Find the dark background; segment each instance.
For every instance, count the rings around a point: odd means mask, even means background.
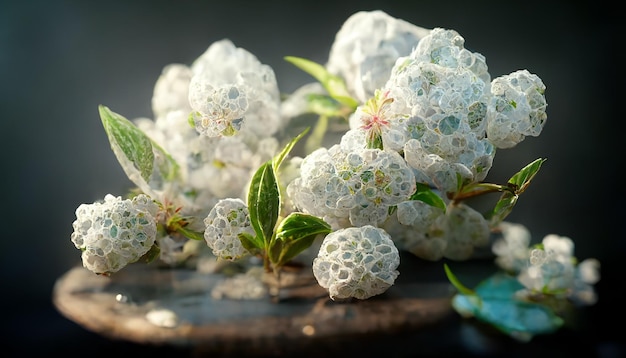
[[[548,159],[528,191],[524,193],[509,220],[526,224],[536,241],[551,233],[572,237],[576,244],[575,254],[581,259],[594,257],[601,261],[602,280],[596,285],[600,302],[584,310],[587,321],[577,332],[566,331],[522,345],[504,339],[499,355],[553,355],[571,350],[590,356],[615,357],[624,355],[623,335],[619,333],[624,321],[622,297],[617,294],[623,285],[624,223],[623,136],[624,78],[623,38],[618,31],[625,21],[622,11],[597,1],[588,3],[533,1],[516,2],[496,1],[248,1],[12,1],[0,0],[0,153],[2,159],[0,220],[2,232],[0,264],[3,352],[19,357],[34,353],[81,355],[170,352],[167,347],[145,347],[122,341],[112,341],[83,329],[57,312],[50,300],[54,283],[67,270],[80,263],[80,254],[70,241],[76,206],[103,198],[106,193],[121,195],[131,186],[111,152],[96,109],[100,103],[129,118],[152,117],[150,101],[154,84],[164,66],[173,62],[189,64],[213,42],[227,37],[274,68],[281,91],[289,93],[312,78],[283,61],[283,56],[294,55],[325,63],[336,32],[347,18],[356,11],[381,9],[394,16],[426,28],[443,27],[457,30],[465,39],[467,49],[485,54],[492,78],[525,68],[541,77],[547,87],[548,121],[540,137],[527,139],[515,148],[498,152],[488,179],[500,183],[530,161],[540,157]],[[453,343],[465,322],[455,322],[427,336],[404,337],[421,343],[407,352],[460,353],[477,354],[462,343]],[[385,353],[393,352],[393,346],[386,346]]]

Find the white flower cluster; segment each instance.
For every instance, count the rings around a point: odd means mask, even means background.
[[[341,228],[347,218],[352,226],[360,226],[369,224],[376,225],[383,223],[389,217],[389,208],[408,199],[415,190],[415,178],[412,171],[398,153],[376,149],[362,149],[348,152],[340,145],[334,145],[330,149],[320,148],[304,158],[300,168],[300,176],[288,185],[287,192],[297,207],[307,213],[323,218],[335,228]]]
[[[540,245],[529,247],[530,239],[530,234],[524,226],[517,224],[503,223],[502,237],[495,242],[492,249],[497,256],[496,262],[504,269],[516,275],[519,281],[526,289],[518,294],[525,296],[531,296],[537,294],[549,294],[570,299],[576,304],[592,305],[598,300],[593,285],[599,281],[600,277],[599,271],[600,265],[599,260],[591,258],[578,263],[574,255],[574,242],[568,237],[551,234],[544,237]]]
[[[412,253],[421,258],[432,261],[436,261],[445,258],[462,261],[469,259],[474,252],[476,247],[484,247],[489,243],[490,229],[482,214],[467,205],[461,203],[448,206],[445,213],[441,209],[417,200],[403,202],[397,206],[397,213],[389,220],[382,227],[390,233],[399,248]]]
[[[220,200],[211,210],[208,215],[204,220],[206,227],[204,233],[204,237],[209,247],[213,250],[213,254],[217,257],[229,260],[237,260],[250,253],[243,246],[238,236],[241,233],[255,234],[251,224],[247,206],[241,199],[235,199],[229,198]]]
[[[363,226],[341,229],[327,235],[320,248],[318,256],[313,260],[313,272],[319,284],[328,290],[331,299],[338,300],[351,298],[364,299],[383,293],[392,285],[399,274],[397,268],[400,262],[399,253],[389,235],[384,230],[368,225]]]
[[[226,197],[241,198],[245,197],[245,189],[254,171],[277,152],[279,143],[276,135],[287,123],[289,119],[281,114],[279,91],[273,70],[244,49],[238,48],[228,39],[214,42],[191,66],[180,64],[171,64],[165,67],[155,86],[152,103],[155,119],[143,118],[134,120],[138,127],[171,155],[181,167],[181,180],[166,199],[184,208],[186,215],[204,217],[217,201]],[[190,113],[194,123],[193,127],[189,125]]]
[[[464,38],[454,30],[438,28],[427,30],[393,18],[379,11],[357,13],[347,20],[333,43],[327,66],[330,72],[343,77],[350,92],[362,102],[349,119],[350,129],[341,137],[339,145],[315,151],[303,159],[299,178],[289,185],[287,193],[297,209],[325,218],[335,229],[369,224],[388,230],[399,247],[425,259],[434,261],[443,258],[462,260],[470,258],[476,248],[489,244],[490,229],[487,220],[477,211],[466,205],[450,202],[447,195],[455,193],[462,185],[484,181],[491,167],[497,148],[511,147],[530,135],[538,135],[545,124],[545,88],[538,77],[524,70],[497,78],[492,83],[484,55],[466,50]],[[402,186],[391,187],[396,193],[381,191],[379,187],[372,190],[358,180],[362,163],[358,160],[350,162],[372,148],[379,148],[380,153],[399,153],[399,158],[388,154],[404,173],[411,171],[416,183],[426,184],[437,191],[448,208],[444,210],[411,199],[414,187],[408,185],[409,174],[398,181]],[[392,169],[383,167],[376,169],[385,174]]]
[[[156,215],[159,207],[147,196],[142,193],[131,200],[109,195],[105,196],[104,201],[91,204],[81,204],[76,210],[76,219],[72,225],[74,230],[70,238],[78,249],[82,250],[82,260],[84,267],[97,274],[110,274],[118,271],[127,265],[136,261],[149,251],[155,242],[157,228]]]
[[[375,90],[383,87],[389,78],[392,67],[398,57],[408,55],[421,39],[431,31],[411,24],[403,20],[394,18],[381,10],[357,12],[348,18],[337,33],[331,48],[326,68],[331,73],[339,76],[344,79],[348,90],[358,101],[363,102],[374,96]]]

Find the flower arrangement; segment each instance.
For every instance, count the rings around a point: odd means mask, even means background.
[[[452,29],[419,27],[379,11],[360,11],[348,18],[337,34],[325,65],[290,55],[284,59],[316,79],[290,94],[280,93],[273,69],[227,39],[215,42],[190,65],[172,64],[165,67],[154,88],[152,103],[154,117],[130,120],[102,105],[98,111],[113,152],[129,179],[137,186],[125,196],[108,195],[101,201],[78,206],[70,240],[82,251],[82,266],[98,275],[113,275],[131,263],[156,261],[165,265],[201,267],[203,263],[238,263],[250,271],[231,278],[231,285],[214,288],[213,297],[235,299],[264,299],[266,285],[249,273],[259,268],[278,279],[288,265],[301,257],[311,266],[313,276],[333,301],[363,300],[385,293],[401,272],[401,250],[427,261],[465,261],[473,258],[477,250],[490,248],[501,271],[471,290],[461,283],[446,263],[442,268],[458,292],[452,299],[453,308],[463,316],[475,317],[524,342],[539,334],[552,332],[563,325],[563,307],[570,304],[592,305],[597,299],[593,286],[599,279],[599,262],[593,258],[577,262],[572,239],[550,234],[534,246],[527,228],[505,220],[546,160],[541,157],[525,166],[504,184],[485,182],[498,150],[512,148],[529,136],[539,136],[547,120],[545,86],[538,76],[524,69],[492,79],[484,55],[466,49],[464,37]],[[483,214],[469,204],[469,199],[491,194],[500,195],[494,206]],[[236,290],[243,274],[250,288]]]

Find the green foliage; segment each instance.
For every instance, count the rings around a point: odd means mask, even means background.
[[[271,263],[275,272],[279,271],[281,267],[311,245],[316,237],[320,234],[324,235],[330,232],[330,226],[320,218],[301,213],[292,213],[286,218],[279,222],[282,201],[277,176],[278,169],[293,147],[310,130],[307,128],[292,140],[272,159],[263,164],[257,171],[251,180],[248,198],[248,207],[251,223],[256,235],[243,233],[239,235],[242,245],[250,252],[263,256],[267,269]]]
[[[358,102],[351,97],[347,90],[343,79],[328,72],[326,68],[323,66],[307,59],[292,56],[288,56],[284,59],[314,77],[324,87],[331,97],[340,103],[354,110],[358,106]]]
[[[507,186],[509,190],[504,191],[498,202],[496,204],[493,210],[488,216],[490,220],[490,225],[494,227],[504,220],[510,213],[517,202],[519,195],[525,191],[532,180],[536,175],[540,169],[542,164],[547,160],[545,159],[539,158],[527,165],[509,179]]]
[[[311,215],[300,213],[292,213],[283,220],[277,229],[277,234],[274,240],[270,246],[270,251],[274,256],[270,258],[273,263],[278,266],[282,266],[306,249],[311,246],[315,239],[319,235],[325,235],[331,232],[331,226],[320,218]]]
[[[155,192],[162,189],[164,184],[178,179],[179,167],[173,158],[166,151],[153,141],[130,121],[119,114],[112,111],[107,106],[99,105],[99,111],[102,123],[109,140],[112,149],[128,178],[145,193],[155,198]]]
[[[421,183],[417,183],[417,188],[415,192],[411,197],[410,200],[419,200],[424,202],[430,205],[442,209],[445,213],[446,209],[446,204],[442,198],[431,189],[428,185]]]

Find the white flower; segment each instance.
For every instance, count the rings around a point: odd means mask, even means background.
[[[361,11],[354,14],[347,19],[337,33],[329,54],[329,58],[326,66],[328,71],[343,78],[351,95],[355,97],[362,103],[374,95],[374,91],[382,87],[388,79],[393,65],[398,57],[408,55],[421,39],[428,34],[430,30],[411,24],[403,20],[394,18],[381,10]]]
[[[82,250],[82,260],[84,267],[97,274],[108,274],[116,272],[127,265],[136,261],[149,251],[155,242],[157,229],[156,216],[158,209],[158,205],[146,195],[141,194],[130,200],[108,194],[104,197],[104,201],[91,204],[81,204],[76,211],[76,219],[73,223],[74,232],[70,235],[72,241],[78,249]]]
[[[235,199],[230,198],[220,200],[213,208],[204,220],[206,226],[204,237],[209,247],[213,250],[213,254],[218,257],[229,260],[235,260],[243,257],[249,254],[249,251],[244,248],[239,238],[239,234],[244,233],[254,235],[254,231],[251,225],[247,205],[240,199]]]
[[[366,226],[341,229],[327,235],[321,246],[317,257],[313,262],[313,273],[321,287],[328,289],[331,299],[336,300],[351,298],[364,299],[381,294],[393,285],[399,273],[396,269],[400,263],[399,253],[389,235],[382,229],[367,225]]]
[[[341,145],[335,145],[329,149],[320,148],[304,158],[300,168],[301,175],[289,184],[287,191],[295,206],[308,213],[327,219],[328,223],[337,222],[337,218],[347,218],[354,227],[368,224],[378,226],[389,217],[389,207],[409,199],[416,189],[415,178],[412,171],[397,152],[374,149],[361,149],[353,151],[345,151]]]
[[[532,74],[526,70],[519,70],[508,75],[499,77],[493,80],[491,86],[492,96],[487,109],[487,137],[497,148],[511,148],[524,140],[526,136],[538,136],[542,131],[547,119],[546,109],[547,105],[544,92],[546,88],[541,79],[536,75]]]

